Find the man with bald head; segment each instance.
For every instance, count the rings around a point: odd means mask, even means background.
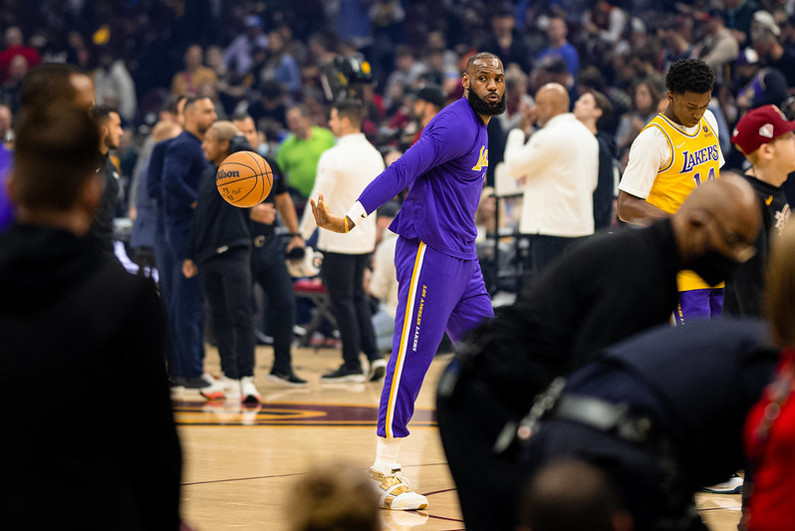
[[[599,148],[597,139],[569,110],[569,94],[561,84],[549,83],[538,89],[530,118],[541,128],[531,134],[529,142],[525,145],[525,131],[518,128],[511,131],[506,141],[505,162],[509,175],[525,184],[520,232],[529,239],[529,250],[524,263],[525,279],[532,279],[571,243],[594,232],[593,209],[593,193],[597,185],[599,164],[598,156]]]
[[[496,318],[476,328],[458,349],[458,354],[440,379],[436,410],[440,431],[468,530],[512,528],[510,505],[517,495],[520,481],[512,455],[494,451],[505,425],[517,421],[529,410],[535,396],[546,388],[554,378],[564,375],[599,357],[601,349],[656,325],[667,324],[678,301],[677,272],[689,268],[714,281],[723,280],[741,263],[750,258],[761,221],[758,204],[750,184],[735,175],[704,184],[691,194],[676,214],[642,229],[625,228],[614,233],[601,233],[578,244],[543,271],[537,281],[526,287],[515,305],[501,310]]]
[[[407,427],[423,380],[445,331],[454,342],[482,321],[494,315],[477,258],[475,216],[488,164],[488,139],[486,128],[491,117],[505,111],[504,75],[502,61],[491,53],[477,53],[470,58],[462,77],[465,96],[441,110],[426,126],[417,142],[367,186],[347,214],[341,217],[331,214],[321,195],[310,202],[318,227],[345,234],[408,186],[409,191],[403,206],[389,228],[400,236],[394,253],[399,291],[392,354],[388,363],[379,410],[376,458],[369,474],[381,490],[381,507],[396,510],[427,508],[427,498],[411,490],[400,473],[399,444],[409,433]]]

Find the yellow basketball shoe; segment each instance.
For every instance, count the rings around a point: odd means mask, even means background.
[[[369,477],[373,480],[380,497],[379,500],[380,507],[392,510],[410,510],[425,509],[428,505],[428,501],[426,497],[411,490],[406,478],[400,475],[401,468],[392,469],[391,474],[384,474],[371,467],[368,472]]]

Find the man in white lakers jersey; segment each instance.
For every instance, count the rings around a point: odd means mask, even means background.
[[[686,197],[701,183],[718,177],[723,158],[718,141],[718,129],[715,117],[707,108],[710,102],[715,76],[709,66],[699,59],[683,59],[672,64],[666,76],[668,107],[649,122],[632,144],[628,164],[619,186],[618,211],[620,219],[633,223],[646,224],[657,218],[667,217],[676,212]],[[690,320],[720,316],[723,300],[723,282],[730,268],[717,256],[707,256],[704,264],[693,264],[693,269],[698,269],[700,276],[692,271],[681,271],[678,280],[680,299],[677,318],[679,325]],[[718,231],[723,228],[716,225],[714,229]]]

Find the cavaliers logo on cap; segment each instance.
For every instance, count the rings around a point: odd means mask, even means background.
[[[773,138],[774,132],[774,127],[771,123],[767,123],[763,125],[762,125],[759,130],[759,135],[766,138]]]

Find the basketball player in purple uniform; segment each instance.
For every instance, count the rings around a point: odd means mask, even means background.
[[[482,321],[494,315],[478,261],[475,246],[476,229],[474,219],[488,163],[488,140],[486,128],[491,117],[505,111],[504,76],[502,61],[491,53],[477,53],[470,58],[462,77],[465,96],[440,111],[424,129],[420,138],[404,155],[373,180],[344,217],[331,215],[320,194],[317,203],[309,199],[318,227],[340,233],[350,232],[355,225],[407,187],[409,191],[403,206],[389,228],[400,236],[394,253],[399,291],[392,354],[389,361],[379,408],[377,452],[375,461],[369,472],[381,489],[381,507],[395,510],[413,510],[427,507],[427,498],[411,490],[400,472],[399,441],[410,433],[407,428],[423,380],[445,331],[454,342]]]

